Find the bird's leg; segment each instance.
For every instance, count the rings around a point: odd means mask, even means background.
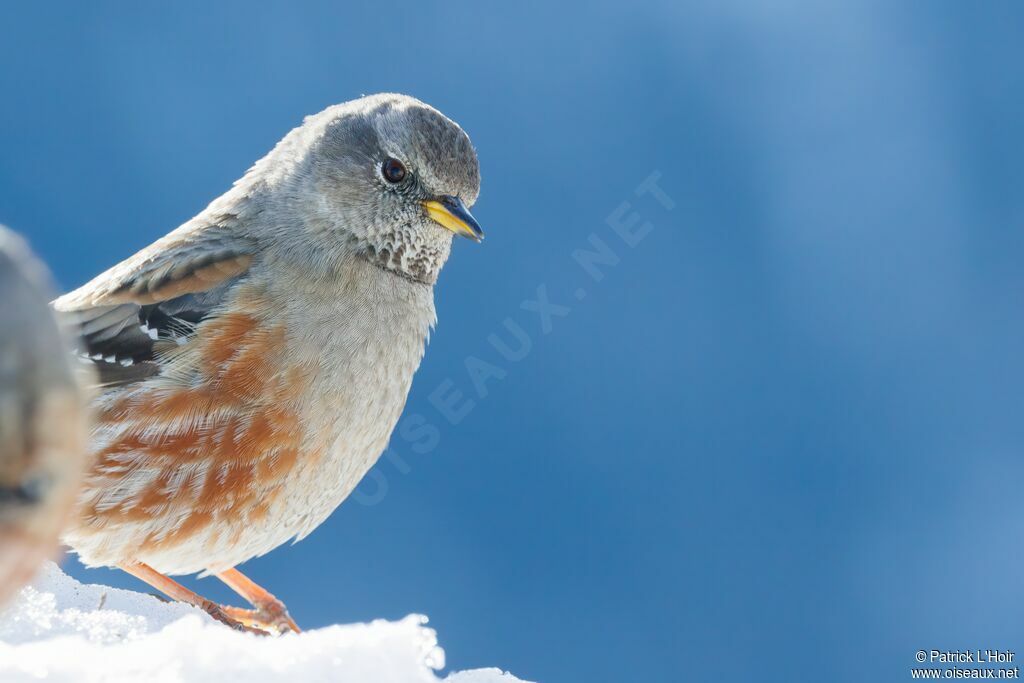
[[[243,620],[234,618],[228,614],[225,608],[197,594],[147,565],[140,562],[118,565],[122,570],[132,575],[171,598],[197,607],[205,611],[216,620],[229,626],[233,629],[263,635],[269,635],[266,631],[252,627]]]
[[[241,621],[261,627],[270,627],[282,633],[289,630],[297,633],[302,632],[289,614],[283,602],[234,568],[216,574],[217,577],[233,590],[252,604],[255,610],[239,610],[235,608],[230,608],[229,615],[233,614]]]

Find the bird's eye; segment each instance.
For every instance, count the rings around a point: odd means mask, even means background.
[[[400,182],[406,177],[406,168],[401,162],[393,158],[387,158],[382,164],[381,170],[383,176],[387,182],[395,184]]]

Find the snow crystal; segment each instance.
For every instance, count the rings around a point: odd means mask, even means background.
[[[156,683],[295,681],[314,682],[438,683],[437,670],[444,668],[444,652],[438,645],[435,631],[425,626],[427,618],[413,614],[397,622],[377,621],[367,624],[339,625],[273,638],[235,632],[217,623],[202,611],[180,603],[167,603],[149,595],[97,585],[81,584],[62,572],[54,563],[47,563],[31,586],[24,588],[14,601],[0,613],[0,680],[114,683],[144,681]],[[444,683],[516,683],[520,680],[495,668],[451,673]]]

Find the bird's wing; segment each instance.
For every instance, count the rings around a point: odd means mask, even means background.
[[[215,226],[206,229],[172,233],[78,289],[59,298],[53,304],[58,313],[79,330],[81,340],[77,352],[81,360],[93,364],[98,372],[100,384],[107,387],[128,384],[160,374],[160,353],[188,341],[200,321],[209,316],[238,282],[246,276],[257,249],[255,243],[232,234],[229,229]]]

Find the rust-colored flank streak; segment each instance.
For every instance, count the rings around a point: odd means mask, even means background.
[[[250,314],[232,313],[201,323],[193,350],[199,380],[182,389],[155,388],[128,393],[98,416],[101,424],[123,427],[97,456],[92,486],[99,490],[117,490],[118,482],[141,469],[159,469],[143,489],[114,506],[93,503],[82,515],[93,524],[104,527],[162,517],[176,520],[174,526],[146,539],[141,546],[175,544],[220,521],[232,528],[265,519],[284,478],[299,460],[301,441],[298,416],[293,411],[303,384],[281,359],[285,331],[279,326],[268,326]]]

